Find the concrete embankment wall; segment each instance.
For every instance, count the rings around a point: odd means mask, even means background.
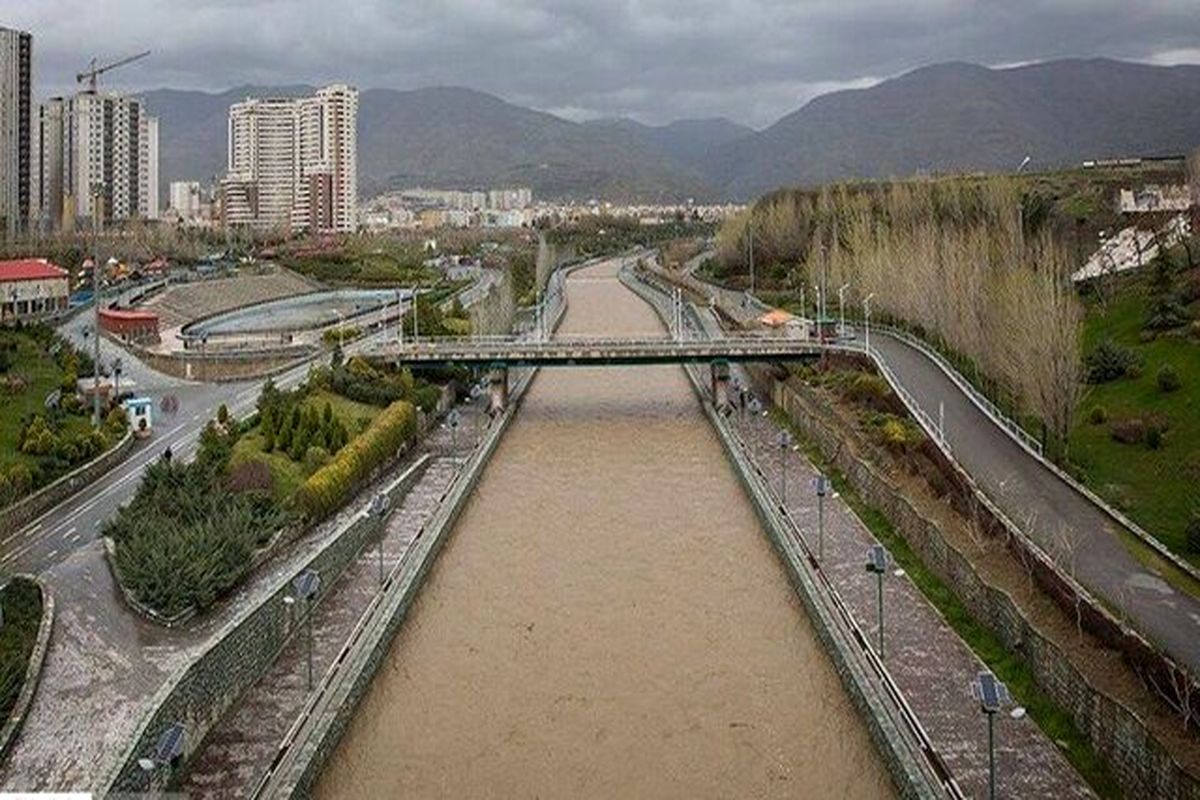
[[[335,584],[338,576],[378,534],[378,522],[360,515],[316,554],[299,567],[270,576],[276,588],[264,601],[240,614],[215,636],[211,647],[160,688],[151,704],[155,711],[143,722],[115,771],[105,777],[103,784],[107,793],[164,789],[178,770],[161,768],[148,776],[136,762],[151,753],[160,734],[175,722],[185,724],[187,733],[181,767],[200,749],[206,734],[247,688],[262,677],[290,638],[303,625],[304,613],[292,613],[283,599],[292,593],[291,580],[304,569],[314,569],[322,575],[321,596]],[[425,455],[384,489],[394,506],[421,476],[431,457]]]
[[[192,351],[173,353],[163,353],[149,350],[115,339],[123,347],[127,348],[140,360],[156,371],[186,380],[221,382],[234,381],[269,376],[313,356],[316,352],[315,348],[303,345],[269,349],[222,353],[214,352],[205,354]]]
[[[1093,685],[1076,668],[1066,651],[1038,630],[1008,593],[988,583],[936,524],[912,505],[902,490],[879,469],[858,454],[847,432],[829,421],[837,418],[831,407],[803,387],[777,381],[771,368],[752,368],[755,380],[838,468],[867,502],[881,510],[919,555],[923,563],[943,580],[978,621],[998,637],[1009,650],[1020,653],[1030,668],[1040,689],[1070,714],[1129,797],[1200,798],[1200,789],[1194,776],[1185,771],[1137,714]],[[1034,577],[1040,584],[1053,576],[1036,571]]]

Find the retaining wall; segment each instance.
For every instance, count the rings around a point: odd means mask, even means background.
[[[25,526],[96,480],[126,459],[134,448],[136,440],[131,431],[127,433],[117,444],[99,456],[30,495],[0,511],[0,530],[15,531]]]
[[[976,620],[985,625],[1009,650],[1021,653],[1033,673],[1038,686],[1058,705],[1068,712],[1128,795],[1169,798],[1200,798],[1198,781],[1177,763],[1164,745],[1155,738],[1143,720],[1123,704],[1090,684],[1065,651],[1034,627],[1008,593],[987,583],[940,529],[908,501],[903,492],[879,469],[858,455],[846,431],[827,421],[837,418],[832,408],[803,387],[777,382],[767,368],[752,369],[759,385],[769,387],[774,401],[838,468],[867,502],[881,510],[919,555],[923,562],[948,585]],[[1057,572],[1030,558],[1032,578],[1072,615],[1076,613],[1070,587],[1056,579]],[[1098,611],[1082,606],[1085,629],[1097,626]],[[1009,536],[1009,547],[1021,546]],[[991,527],[1003,529],[997,521]]]
[[[217,382],[225,382],[264,377],[280,372],[309,358],[316,354],[316,348],[307,346],[293,346],[268,350],[225,353],[164,353],[148,350],[120,340],[114,340],[131,351],[135,356],[156,371],[186,380]]]
[[[159,690],[150,705],[156,710],[142,723],[116,769],[104,776],[105,793],[161,790],[166,788],[192,755],[200,750],[205,736],[244,691],[263,676],[290,638],[304,623],[303,610],[290,611],[283,598],[292,594],[291,580],[305,569],[315,569],[322,575],[321,590],[315,603],[335,584],[339,575],[378,533],[377,522],[361,514],[302,566],[270,577],[276,587],[268,598],[243,612],[213,636],[213,643],[203,654],[182,669]],[[136,762],[151,753],[160,734],[176,721],[185,724],[187,731],[184,755],[177,767],[162,767],[147,775]],[[384,490],[394,507],[423,473],[431,457],[423,456]]]

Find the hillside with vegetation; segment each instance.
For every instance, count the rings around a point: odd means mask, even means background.
[[[737,287],[747,286],[751,231],[758,293],[770,302],[814,317],[819,284],[828,286],[827,311],[837,315],[837,287],[848,284],[847,317],[861,318],[863,298],[872,294],[873,321],[901,326],[937,347],[974,384],[1043,443],[1049,455],[1174,550],[1200,562],[1200,474],[1199,449],[1200,315],[1199,242],[1194,237],[1137,272],[1074,286],[1069,275],[1094,250],[1097,234],[1132,223],[1120,216],[1114,200],[1117,189],[1146,182],[1181,183],[1186,179],[1179,166],[1155,166],[1130,170],[1071,171],[1007,177],[974,176],[873,184],[847,184],[772,193],[718,231],[716,257],[702,268],[710,279]],[[1161,216],[1146,215],[1141,224],[1161,225]]]
[[[1159,258],[1142,274],[1123,276],[1108,293],[1087,293],[1084,341],[1088,388],[1071,435],[1070,461],[1078,477],[1174,550],[1200,563],[1200,267],[1188,264],[1183,249]]]

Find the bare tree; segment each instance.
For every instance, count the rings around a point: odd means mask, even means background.
[[[1075,612],[1077,635],[1083,638],[1082,621],[1082,611],[1083,599],[1077,579],[1077,569],[1078,555],[1083,538],[1082,532],[1077,528],[1064,525],[1060,525],[1054,535],[1053,548],[1060,567],[1065,570],[1071,579],[1073,585],[1071,587]]]
[[[1144,683],[1163,699],[1174,712],[1180,717],[1182,726],[1185,732],[1191,723],[1195,709],[1196,677],[1190,669],[1170,661],[1166,686],[1161,686],[1151,673],[1140,669],[1136,670],[1142,678]]]
[[[1191,233],[1195,236],[1200,236],[1200,148],[1196,148],[1189,157],[1187,163],[1187,173],[1188,183],[1191,200]],[[1189,249],[1189,268],[1191,265],[1191,254]]]

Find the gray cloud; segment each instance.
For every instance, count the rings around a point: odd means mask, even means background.
[[[99,0],[0,0],[0,23],[34,32],[38,92],[45,95],[70,90],[75,72],[94,54],[103,58],[152,48],[153,57],[112,77],[112,85],[131,90],[166,86],[217,90],[243,84],[315,83],[342,79],[362,87],[413,88],[430,85],[464,85],[576,118],[627,114],[652,123],[679,117],[721,115],[761,127],[823,91],[863,84],[934,61],[955,60],[1000,64],[1069,56],[1106,56],[1159,62],[1200,61],[1200,4],[1195,0],[1041,0],[669,0],[424,0]]]

